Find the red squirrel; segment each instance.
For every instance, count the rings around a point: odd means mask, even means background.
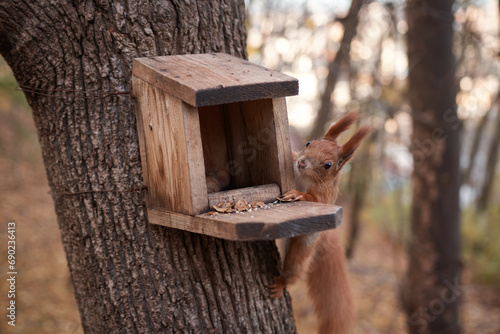
[[[341,246],[336,230],[328,230],[291,238],[287,241],[282,274],[275,278],[275,284],[270,285],[271,297],[277,299],[282,297],[285,286],[295,283],[303,273],[307,274],[308,293],[313,302],[319,325],[319,334],[339,334],[351,332],[354,319],[354,305],[350,290],[344,250]],[[341,168],[352,158],[357,148],[370,131],[370,127],[362,127],[343,145],[337,144],[337,137],[346,130],[359,118],[359,114],[355,112],[350,112],[333,124],[322,138],[308,142],[300,152],[293,152],[293,158],[296,182],[298,190],[291,190],[284,194],[281,199],[286,200],[300,200],[334,204],[337,199]]]

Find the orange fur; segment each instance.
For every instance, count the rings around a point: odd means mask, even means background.
[[[275,278],[275,284],[270,285],[271,293],[273,298],[280,298],[286,285],[293,284],[303,273],[307,273],[308,291],[314,305],[319,324],[319,334],[339,334],[348,333],[352,327],[354,316],[354,306],[349,286],[345,255],[335,230],[331,230],[290,238],[285,254],[282,275]],[[297,183],[302,189],[289,191],[282,197],[286,199],[311,201],[334,204],[338,194],[338,186],[340,178],[340,171],[344,164],[352,158],[355,151],[362,141],[371,132],[368,127],[361,127],[344,145],[340,146],[336,141],[339,135],[350,127],[359,117],[358,113],[349,113],[333,124],[322,139],[310,141],[301,152],[294,152],[293,157]]]
[[[348,279],[348,272],[343,248],[335,230],[329,230],[321,233],[320,238],[317,244],[316,255],[307,276],[308,293],[313,302],[319,326],[318,333],[323,334],[334,334],[347,333],[351,332],[353,326],[355,313],[353,300]]]
[[[355,112],[349,112],[331,126],[323,138],[324,139],[328,140],[335,141],[341,133],[347,131],[345,130],[349,129],[352,124],[359,119],[359,113]]]

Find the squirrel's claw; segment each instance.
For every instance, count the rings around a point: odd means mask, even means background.
[[[278,276],[274,278],[275,280],[275,284],[272,284],[268,286],[269,289],[271,293],[271,298],[276,299],[280,299],[283,295],[283,290],[285,286],[285,284],[281,276]]]
[[[303,194],[299,191],[293,189],[289,191],[282,196],[278,198],[281,201],[298,201],[304,198]]]

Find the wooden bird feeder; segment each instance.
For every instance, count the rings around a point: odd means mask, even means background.
[[[219,214],[212,216],[206,214],[214,205],[224,200],[235,200],[274,202],[278,196],[295,187],[285,97],[298,94],[298,81],[294,78],[253,64],[240,58],[219,53],[138,58],[133,60],[133,92],[138,102],[136,113],[144,180],[147,187],[146,200],[148,219],[151,223],[232,240],[251,240],[283,238],[333,228],[340,224],[342,212],[340,207],[310,202],[299,202],[269,205],[265,208],[239,213]],[[223,191],[209,193],[207,187],[207,175],[222,172],[230,178]]]

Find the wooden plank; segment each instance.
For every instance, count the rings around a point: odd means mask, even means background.
[[[139,103],[135,105],[135,113],[138,133],[139,141],[140,153],[142,170],[143,174],[143,182],[146,187],[149,187],[150,182],[149,181],[148,173],[147,156],[146,141],[144,125],[144,120],[142,116],[141,105]],[[137,93],[138,92],[144,89],[143,85],[143,81],[136,77],[132,76],[132,83],[133,91]],[[147,207],[152,207],[151,192],[145,191],[145,201]]]
[[[251,100],[289,96],[298,94],[298,80],[279,72],[267,69],[231,55],[221,53],[207,54],[181,55],[140,58],[133,59],[133,75],[138,77],[147,82],[194,106],[204,106],[237,102]]]
[[[182,111],[184,119],[184,127],[186,142],[187,164],[190,178],[189,180],[190,192],[192,207],[192,214],[198,214],[206,211],[208,208],[207,188],[205,170],[203,148],[202,143],[198,108],[182,102]]]
[[[260,209],[242,213],[220,214],[212,217],[205,214],[193,216],[151,209],[148,210],[148,219],[150,223],[171,227],[192,232],[230,240],[265,240],[291,237],[321,231],[338,227],[342,221],[342,207],[312,202],[295,202],[279,204],[267,209]]]
[[[142,80],[135,78],[134,83],[134,93],[139,103],[138,110],[138,127],[142,127],[139,133],[141,142],[141,147],[145,153],[141,155],[144,171],[149,207],[170,210],[187,214],[196,214],[208,209],[208,200],[204,175],[203,157],[197,109],[185,104],[180,100],[152,86]],[[186,121],[194,128],[186,128]]]
[[[270,145],[271,150],[270,155],[277,157],[277,168],[273,169],[274,174],[273,178],[280,186],[282,193],[283,194],[292,189],[296,189],[294,174],[294,170],[291,149],[289,131],[289,125],[287,115],[286,99],[284,98],[276,98],[272,100],[274,120],[274,138],[275,142]]]
[[[254,201],[261,201],[265,203],[271,202],[276,200],[281,194],[279,186],[276,184],[270,184],[266,185],[258,186],[224,191],[208,194],[208,199],[210,208],[218,204],[223,201],[231,201],[235,202],[240,199],[244,200],[248,203]]]

